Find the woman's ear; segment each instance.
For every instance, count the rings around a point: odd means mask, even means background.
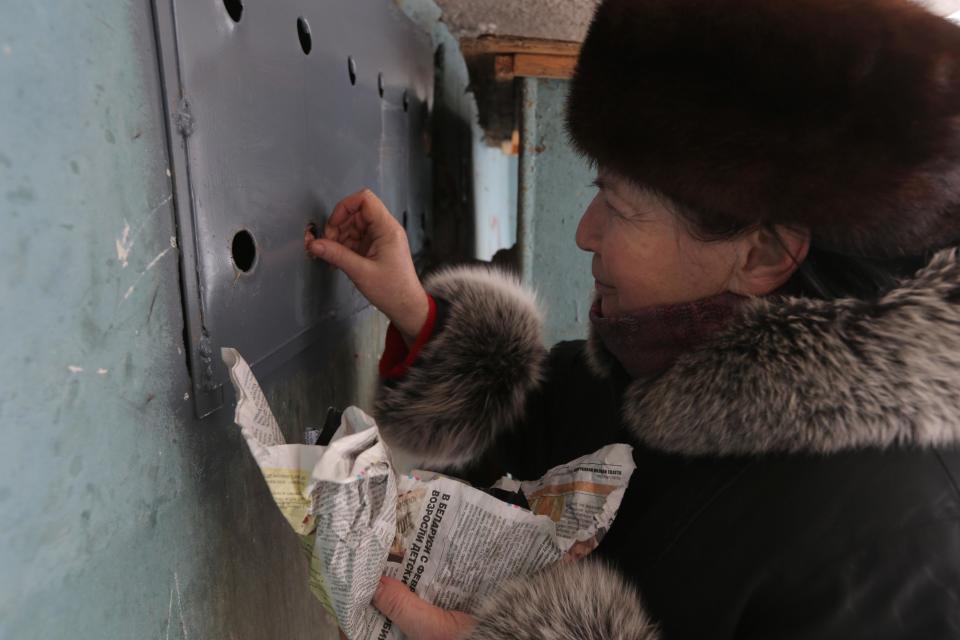
[[[810,232],[806,229],[778,225],[772,228],[761,227],[740,238],[741,248],[740,259],[734,271],[729,289],[731,292],[749,296],[761,296],[771,293],[784,285],[806,258],[810,247]]]

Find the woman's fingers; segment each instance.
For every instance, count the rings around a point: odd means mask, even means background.
[[[324,227],[324,238],[332,241],[345,243],[349,240],[355,240],[364,239],[369,236],[374,239],[390,232],[392,228],[398,224],[393,218],[378,197],[368,190],[364,190],[346,197],[336,205],[333,212]]]
[[[370,267],[368,260],[345,245],[324,239],[316,239],[308,243],[307,248],[310,254],[325,261],[344,272],[354,282],[362,282],[366,273]]]
[[[384,214],[389,218],[389,213],[381,200],[369,189],[364,189],[344,198],[336,204],[327,224],[334,226],[340,226],[351,217],[359,215],[367,223],[382,219]]]
[[[375,237],[387,232],[394,226],[398,224],[381,200],[371,190],[365,190],[356,195],[354,214],[346,217],[357,230],[362,233],[370,233]]]
[[[346,197],[336,205],[324,228],[323,239],[342,244],[352,251],[366,257],[367,252],[378,239],[391,237],[399,227],[379,198],[369,190],[364,190]]]
[[[428,315],[429,299],[420,282],[412,258],[406,233],[380,200],[368,189],[346,197],[336,205],[325,225],[322,238],[316,238],[308,231],[305,235],[305,247],[309,254],[322,259],[343,271],[353,282],[364,296],[396,325],[404,336],[415,336]]]
[[[413,640],[456,640],[466,636],[475,624],[474,617],[461,612],[444,610],[428,603],[411,592],[407,586],[395,579],[383,577],[373,599],[373,605],[390,620],[405,635]]]
[[[363,234],[356,228],[351,226],[349,227],[342,227],[339,231],[340,236],[340,240],[351,239],[357,239]]]
[[[328,225],[338,226],[349,216],[359,210],[363,200],[365,190],[361,190],[344,198],[336,204],[328,220]]]

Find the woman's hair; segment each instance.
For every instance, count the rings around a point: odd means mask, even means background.
[[[898,282],[910,276],[927,264],[931,256],[927,255],[904,257],[892,259],[875,259],[841,254],[824,250],[812,245],[806,258],[783,287],[777,291],[781,294],[824,299],[832,299],[849,297],[867,299],[879,297],[897,286]]]
[[[875,259],[832,252],[812,244],[806,257],[791,277],[777,292],[779,294],[821,299],[832,299],[852,297],[866,299],[878,297],[895,287],[899,281],[911,275],[928,263],[930,254],[889,259]],[[664,198],[672,204],[672,209],[686,225],[688,231],[693,237],[705,242],[727,240],[759,227],[765,227],[776,238],[780,238],[775,226],[758,222],[746,223],[712,212],[708,214],[688,207],[671,198]]]

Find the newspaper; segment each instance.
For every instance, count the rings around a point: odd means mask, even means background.
[[[510,576],[530,574],[558,561],[576,559],[590,552],[610,527],[634,469],[631,446],[617,443],[547,472],[543,478],[528,483],[505,477],[487,492],[452,478],[430,472],[397,473],[373,419],[354,406],[345,409],[340,427],[327,446],[287,443],[251,370],[236,350],[225,347],[221,352],[237,394],[235,418],[279,508],[303,542],[310,569],[310,588],[335,619],[349,640],[398,640],[404,637],[370,604],[381,575],[393,576],[431,604],[470,613]]]

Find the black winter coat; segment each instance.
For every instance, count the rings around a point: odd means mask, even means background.
[[[464,268],[444,272],[428,280],[428,291],[441,302],[441,326],[406,377],[383,388],[378,399],[378,421],[387,440],[435,463],[467,466],[474,481],[485,482],[508,470],[518,477],[537,478],[547,469],[616,441],[634,444],[637,467],[615,522],[594,555],[609,561],[616,571],[594,561],[568,564],[506,586],[479,611],[475,638],[851,639],[856,638],[960,639],[960,265],[954,250],[940,253],[926,269],[878,301],[763,300],[752,303],[730,329],[655,379],[631,381],[596,339],[559,344],[547,354],[538,343],[538,313],[531,295],[500,274]],[[597,594],[584,603],[582,592]]]

